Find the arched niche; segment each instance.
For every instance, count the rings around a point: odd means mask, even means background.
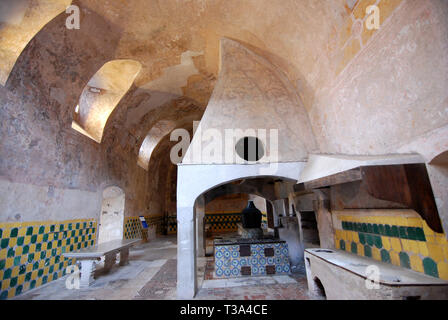
[[[108,62],[102,66],[90,80],[84,89],[79,100],[79,104],[75,107],[74,121],[72,127],[87,136],[99,143],[101,143],[105,126],[111,114],[120,101],[130,88],[134,82],[142,67],[139,62],[132,60],[114,60]]]
[[[5,85],[12,70],[17,60],[24,49],[32,39],[44,26],[58,15],[66,10],[67,7],[71,4],[72,0],[2,0],[0,3],[0,85]]]
[[[114,240],[119,240],[123,239],[124,216],[125,202],[125,194],[123,190],[115,185],[104,189],[102,196],[102,204],[99,228],[98,244]]]

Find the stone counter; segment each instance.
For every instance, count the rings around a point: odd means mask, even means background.
[[[215,276],[219,278],[227,278],[247,276],[262,276],[278,274],[290,274],[290,267],[288,246],[285,241],[270,239],[252,240],[254,239],[230,239],[226,240],[214,240],[215,271]]]

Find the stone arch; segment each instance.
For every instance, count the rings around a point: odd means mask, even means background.
[[[276,177],[296,181],[305,166],[305,162],[285,162],[281,163],[246,165],[179,165],[178,170],[177,202],[178,238],[178,264],[177,269],[183,272],[178,272],[177,287],[177,293],[179,298],[186,299],[190,299],[195,296],[197,288],[197,270],[196,253],[198,240],[196,232],[197,228],[196,213],[195,207],[203,205],[203,199],[202,195],[206,192],[230,182],[257,177]]]
[[[107,62],[98,70],[85,87],[80,97],[78,106],[75,109],[74,119],[72,127],[99,143],[101,143],[105,126],[111,114],[125,94],[126,94],[134,82],[142,67],[138,61],[127,59],[120,59]]]
[[[45,0],[5,0],[0,3],[0,85],[5,85],[16,62],[24,49],[33,38],[44,26],[61,13],[71,4],[72,0],[55,0],[51,1]]]
[[[102,191],[102,204],[99,225],[98,243],[102,243],[110,241],[123,239],[123,235],[125,202],[125,193],[119,186],[109,186]]]

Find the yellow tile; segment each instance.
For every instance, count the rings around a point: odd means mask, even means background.
[[[10,299],[14,297],[15,295],[15,290],[17,289],[13,288],[10,288],[8,292],[8,299]]]
[[[25,236],[24,241],[24,245],[29,245],[31,241],[31,236]]]
[[[5,265],[6,269],[11,268],[13,266],[14,258],[7,258],[6,261]]]
[[[447,244],[448,242],[444,234],[436,234],[435,238],[435,242],[438,244],[443,245]]]
[[[360,242],[358,233],[354,232],[352,232],[352,238],[355,243],[359,244]]]
[[[390,238],[391,245],[393,250],[397,252],[401,252],[402,250],[402,246],[400,240],[396,238]]]
[[[5,249],[1,249],[0,252],[0,260],[2,260],[6,258],[7,256],[7,250]]]
[[[11,231],[8,227],[7,229],[3,229],[2,238],[10,238],[10,231]]]
[[[424,231],[426,237],[434,236],[435,234],[433,230],[429,228],[426,222],[424,221],[422,222]]]
[[[20,275],[18,278],[18,285],[22,285],[25,281],[25,275]]]
[[[390,251],[389,254],[390,252],[391,261],[393,265],[400,266],[400,264],[399,253],[394,251]]]
[[[36,282],[36,287],[37,287],[41,286],[43,279],[42,278],[38,278]]]
[[[364,247],[365,246],[361,245],[356,246],[358,247],[358,255],[363,256],[365,255],[364,251]]]
[[[36,280],[38,275],[38,270],[34,270],[31,275],[31,279],[34,280]]]
[[[17,242],[17,238],[10,238],[9,241],[9,247],[12,248],[15,246],[16,246]]]
[[[39,262],[39,268],[43,268],[45,266],[45,262],[46,261],[42,260],[40,261]]]
[[[391,250],[392,246],[391,248],[390,238],[388,237],[381,236],[382,242],[384,249],[388,250],[387,251]]]
[[[46,251],[47,249],[47,243],[42,243],[41,247],[41,251]]]
[[[22,255],[23,249],[24,248],[20,246],[16,248],[15,251],[15,256],[19,256]]]
[[[441,279],[448,280],[448,263],[444,262],[439,262],[438,264],[438,268],[439,276]]]
[[[29,244],[29,253],[35,253],[36,251],[36,246],[35,244],[31,244],[30,246]]]
[[[379,249],[375,247],[373,248],[372,249],[372,255],[373,259],[380,261],[381,261],[381,254]]]
[[[37,243],[42,243],[43,241],[43,235],[41,234],[42,235],[38,235],[37,238]]]
[[[2,285],[1,289],[3,290],[7,290],[9,287],[10,279],[7,279],[2,281]]]
[[[401,243],[403,248],[403,251],[410,252],[412,251],[411,244],[410,245],[410,240],[405,239],[401,239]]]
[[[32,267],[33,267],[31,263],[29,264],[27,264],[26,267],[26,271],[27,273],[32,271]]]
[[[26,235],[26,231],[27,231],[25,227],[21,227],[18,232],[18,235],[19,237],[24,236]]]
[[[29,290],[30,288],[30,282],[26,282],[25,284],[24,282],[23,288],[23,292],[25,292]]]
[[[419,241],[418,243],[419,249],[419,253],[424,256],[429,256],[429,253],[426,242],[423,242]]]
[[[408,224],[408,226],[413,227],[422,227],[422,219],[418,218],[407,218]]]
[[[12,275],[10,276],[15,277],[19,275],[19,266],[17,266],[12,269]]]
[[[418,272],[424,272],[423,265],[421,258],[418,255],[414,254],[412,255],[410,255],[410,257],[411,269]]]
[[[410,251],[416,254],[420,253],[419,252],[419,241],[411,240],[409,240],[409,242],[411,249]]]
[[[445,260],[442,246],[428,243],[427,245],[429,253],[429,257],[431,257],[437,264],[437,262],[441,262]]]

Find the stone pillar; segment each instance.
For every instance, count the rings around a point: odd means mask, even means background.
[[[196,245],[197,252],[197,256],[200,257],[205,257],[205,252],[206,242],[204,221],[205,217],[205,206],[204,197],[202,196],[200,197],[199,197],[196,203],[195,209],[196,219],[196,224],[197,246]]]
[[[120,260],[119,264],[120,266],[124,266],[129,264],[129,247],[125,248],[120,251]]]
[[[80,287],[83,288],[87,288],[95,281],[94,276],[94,275],[96,268],[96,261],[94,260],[81,260],[81,270]]]
[[[330,249],[335,249],[334,237],[335,233],[334,231],[331,210],[330,202],[328,194],[322,191],[316,190],[315,189],[315,193],[318,199],[313,201],[314,211],[316,214],[317,225],[319,234],[321,248]]]
[[[177,212],[177,220],[178,224],[177,233],[178,240],[177,283],[177,295],[179,299],[193,299],[197,290],[197,271],[196,264],[197,260],[196,253],[196,224],[193,207],[178,207]]]

